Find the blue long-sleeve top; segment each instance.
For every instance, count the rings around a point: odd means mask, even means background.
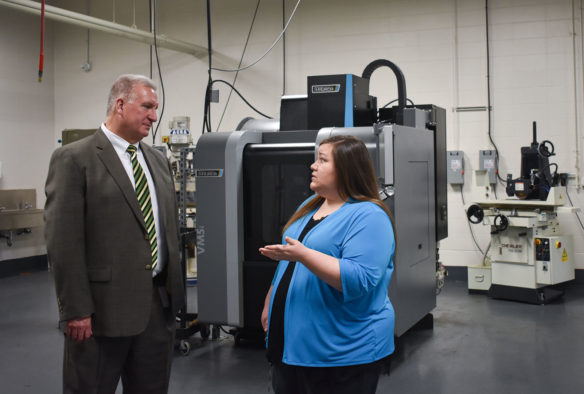
[[[394,349],[394,335],[395,313],[388,297],[388,287],[393,270],[393,257],[395,249],[395,239],[390,219],[382,209],[373,203],[349,201],[305,235],[303,245],[339,259],[342,293],[317,277],[302,264],[296,264],[286,299],[284,319],[284,349],[282,361],[290,365],[322,367],[356,365],[374,362],[392,353]],[[315,210],[296,221],[288,228],[283,237],[290,236],[296,240]],[[270,303],[270,317],[275,293],[289,261],[280,261],[274,277]]]

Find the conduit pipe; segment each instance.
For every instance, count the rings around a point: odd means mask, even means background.
[[[154,43],[152,33],[78,13],[52,6],[46,4],[45,9],[45,17],[54,20],[78,26],[108,33],[116,35],[151,45]],[[198,58],[201,58],[207,55],[207,48],[171,38],[161,35],[157,35],[157,46],[192,55]],[[37,15],[41,15],[41,4],[30,0],[0,0],[0,6],[4,6]]]

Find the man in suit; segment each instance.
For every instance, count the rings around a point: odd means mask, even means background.
[[[65,393],[114,393],[121,377],[125,393],[167,393],[175,332],[175,317],[184,300],[184,283],[180,260],[176,197],[170,167],[166,157],[143,142],[157,118],[156,111],[158,104],[155,84],[151,79],[137,75],[122,75],[113,83],[108,101],[106,120],[93,135],[57,149],[51,159],[46,186],[47,199],[45,209],[47,251],[55,282],[61,326],[65,334],[63,374],[63,388]]]

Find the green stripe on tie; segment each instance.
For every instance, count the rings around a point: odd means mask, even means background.
[[[158,247],[152,209],[150,194],[146,177],[144,172],[137,158],[137,148],[133,145],[129,145],[127,151],[130,155],[136,188],[136,193],[139,205],[143,215],[145,225],[148,231],[151,249],[152,262],[151,266],[153,271],[156,266],[158,261]]]

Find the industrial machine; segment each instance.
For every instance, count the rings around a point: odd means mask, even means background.
[[[192,147],[192,135],[190,131],[190,117],[186,116],[173,117],[169,124],[169,129],[168,134],[162,136],[161,140],[166,146],[160,146],[156,147],[166,155],[166,147],[170,152],[170,161],[172,169],[176,194],[177,192],[179,226],[182,232],[194,231],[195,227],[196,207],[195,181],[193,165],[193,161],[194,147]],[[197,278],[196,257],[194,240],[187,243],[186,258],[187,256],[187,266],[186,275],[188,283],[196,283]]]
[[[534,120],[533,125],[533,140],[530,146],[521,147],[521,176],[515,180],[510,173],[507,176],[506,194],[510,197],[514,196],[520,199],[533,199],[546,200],[550,188],[558,185],[560,181],[560,177],[557,172],[557,163],[549,163],[549,157],[554,156],[554,145],[548,140],[543,141],[541,144],[537,142],[537,132],[536,123]],[[555,171],[552,177],[550,170],[551,165],[555,165]],[[565,178],[561,181],[565,184]]]
[[[185,286],[197,283],[196,239],[195,222],[196,212],[195,185],[193,162],[194,149],[191,145],[192,137],[190,130],[190,118],[186,116],[174,117],[169,123],[169,133],[162,136],[161,140],[165,145],[154,147],[166,155],[166,149],[170,150],[170,159],[178,205],[178,215],[180,231],[181,249],[181,262],[182,268],[185,273]],[[177,325],[175,337],[178,341],[178,347],[184,356],[190,352],[191,345],[188,339],[198,331],[204,340],[211,334],[209,325],[199,323],[197,314],[187,312],[189,301],[186,296],[184,304],[177,316]]]
[[[471,223],[489,225],[491,230],[490,254],[485,258],[491,262],[482,266],[468,267],[468,285],[469,291],[487,292],[490,297],[540,304],[548,303],[562,296],[564,292],[564,283],[575,278],[574,258],[571,235],[563,234],[558,221],[558,212],[575,212],[573,207],[567,207],[566,174],[557,174],[557,164],[549,162],[549,157],[553,155],[553,144],[548,141],[538,145],[536,135],[536,126],[534,121],[533,128],[533,141],[530,147],[521,147],[521,176],[515,180],[508,174],[507,181],[507,194],[514,197],[503,200],[476,201],[467,210],[467,216]],[[551,174],[550,165],[555,165],[555,173]]]
[[[311,174],[309,166],[313,163],[320,141],[334,135],[354,135],[365,143],[374,164],[379,183],[380,196],[394,214],[397,243],[394,272],[389,288],[389,295],[396,312],[395,333],[398,337],[419,322],[432,322],[431,312],[436,305],[436,273],[439,266],[437,242],[447,236],[445,153],[446,149],[445,110],[433,105],[406,106],[405,81],[400,69],[388,60],[378,60],[368,66],[361,77],[349,75],[315,76],[308,78],[307,95],[282,97],[280,122],[246,119],[239,124],[237,132],[205,133],[198,141],[195,153],[197,201],[198,307],[199,321],[236,327],[236,343],[241,338],[256,336],[263,338],[260,319],[265,297],[278,263],[261,255],[258,250],[261,246],[281,242],[281,229],[301,202],[312,194],[309,188]],[[372,71],[383,66],[389,66],[394,72],[398,81],[399,106],[377,112],[376,98],[369,96],[369,81]]]

